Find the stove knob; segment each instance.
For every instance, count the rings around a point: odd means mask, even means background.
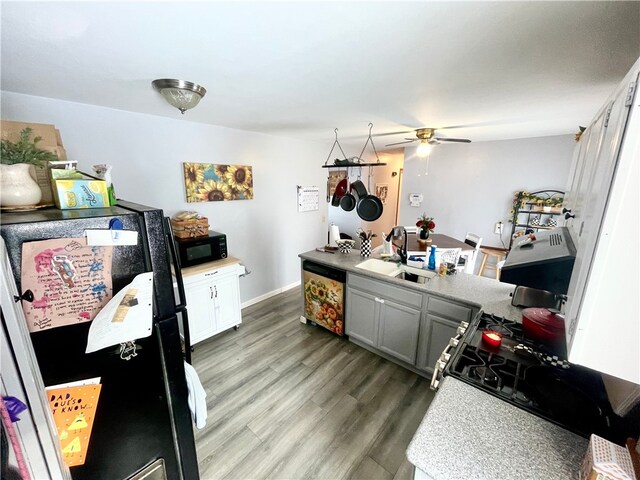
[[[442,363],[444,368],[444,364],[450,360],[451,355],[447,353],[443,353],[440,358],[438,363]]]
[[[449,346],[454,347],[456,347],[458,345],[459,341],[459,339],[457,338],[451,338],[449,342]]]
[[[461,324],[457,329],[456,332],[459,335],[463,335],[466,331],[467,327]]]

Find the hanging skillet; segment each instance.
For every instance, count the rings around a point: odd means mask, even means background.
[[[360,218],[365,221],[375,221],[382,215],[383,209],[383,205],[380,199],[374,195],[368,194],[359,197],[359,199],[356,208],[357,213]]]
[[[356,206],[356,199],[352,193],[351,193],[353,189],[353,184],[350,189],[350,192],[341,197],[340,202],[340,206],[343,210],[348,211],[352,211]]]

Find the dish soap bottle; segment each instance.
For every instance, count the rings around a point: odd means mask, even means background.
[[[428,270],[430,270],[435,271],[436,267],[436,250],[437,246],[432,244],[430,254],[428,261],[428,267],[427,265]]]

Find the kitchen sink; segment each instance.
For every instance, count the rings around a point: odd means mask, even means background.
[[[400,270],[397,263],[393,262],[387,262],[382,260],[374,259],[369,259],[355,266],[359,268],[384,275],[395,276],[400,272]]]
[[[415,268],[404,265],[402,265],[399,272],[394,276],[397,278],[415,283],[423,284],[428,282],[432,278],[436,276],[436,273],[433,271]]]
[[[369,259],[355,266],[356,267],[376,273],[397,278],[415,283],[419,283],[423,284],[427,282],[432,278],[436,276],[435,272],[417,268],[393,262],[388,262],[376,259]]]

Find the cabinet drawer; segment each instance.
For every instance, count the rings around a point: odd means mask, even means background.
[[[397,302],[420,309],[422,305],[423,294],[391,285],[383,281],[370,279],[349,273],[348,276],[348,285],[364,290],[385,298],[391,298]]]
[[[465,321],[470,321],[473,309],[471,307],[465,306],[431,296],[429,296],[427,310],[428,308],[429,313],[438,315],[458,322]]]

